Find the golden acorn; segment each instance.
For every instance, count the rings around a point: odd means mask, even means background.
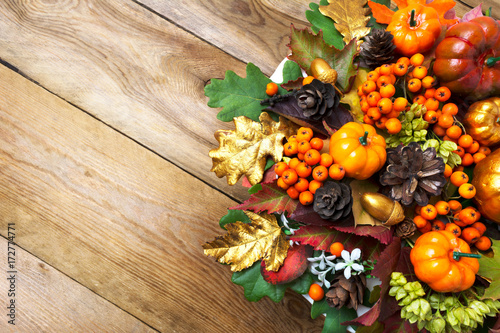
[[[373,217],[381,221],[388,226],[394,225],[404,220],[404,211],[400,203],[391,199],[386,196],[379,193],[367,192],[362,195],[360,201],[363,208],[365,210]]]
[[[317,79],[323,82],[328,83],[335,85],[337,78],[337,71],[330,66],[326,61],[320,58],[317,58],[312,61],[311,65],[311,69],[312,75]]]

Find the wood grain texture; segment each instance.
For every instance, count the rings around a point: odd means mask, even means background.
[[[3,309],[0,327],[0,332],[132,332],[136,333],[145,332],[157,332],[140,321],[55,269],[36,258],[16,245],[12,245],[15,250],[15,281],[14,288],[15,298],[8,297],[7,292],[11,287],[9,282],[3,275],[0,281],[0,303]],[[5,308],[11,299],[15,299],[16,312],[14,321],[15,325],[8,324]],[[3,251],[7,251],[7,240],[0,236],[0,247]]]
[[[321,327],[321,320],[312,321],[309,316],[310,306],[300,295],[292,294],[279,305],[267,299],[254,304],[244,300],[242,288],[231,284],[229,267],[217,264],[203,255],[201,244],[222,233],[217,222],[235,202],[147,150],[12,71],[0,65],[0,201],[0,233],[6,237],[7,222],[15,221],[17,244],[75,280],[158,330],[168,332],[244,332],[313,331]]]
[[[228,186],[225,178],[220,179],[210,172],[212,162],[208,155],[209,150],[218,147],[213,133],[219,129],[234,129],[234,124],[221,122],[216,119],[217,109],[210,109],[206,104],[208,100],[204,95],[204,86],[212,78],[223,78],[227,69],[245,77],[245,64],[195,37],[131,1],[110,0],[28,1],[9,0],[0,2],[0,58],[19,69],[23,74],[36,81],[45,88],[84,110],[159,154],[190,173],[240,200],[248,198],[247,190],[239,186]]]

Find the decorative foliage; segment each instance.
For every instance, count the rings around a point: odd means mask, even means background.
[[[322,333],[336,332],[335,333],[347,332],[347,327],[342,325],[342,323],[353,319],[357,317],[357,314],[355,310],[344,307],[339,310],[335,308],[329,306],[325,297],[320,301],[315,301],[311,308],[311,317],[314,319],[323,313],[326,316],[324,325]]]
[[[291,199],[287,193],[276,185],[276,182],[271,184],[262,184],[262,190],[252,195],[248,200],[241,204],[231,208],[234,209],[239,209],[250,210],[257,212],[267,211],[269,214],[279,212],[291,212],[295,210],[299,201]]]
[[[498,263],[498,257],[500,253],[500,241],[492,239],[492,249],[494,254],[493,257],[485,256],[483,255],[479,260],[479,268],[478,275],[482,277],[487,278],[491,283],[489,287],[485,290],[485,294],[483,295],[483,299],[489,298],[498,299],[500,298],[500,266]]]
[[[312,25],[311,29],[315,33],[323,32],[323,37],[325,42],[331,46],[333,46],[338,49],[340,49],[344,47],[343,37],[339,31],[335,27],[334,21],[328,17],[324,16],[319,9],[320,5],[328,5],[328,0],[321,0],[319,4],[315,3],[310,3],[309,7],[313,10],[309,11],[306,11],[305,15],[308,20]]]
[[[308,266],[307,258],[312,255],[313,251],[312,247],[305,245],[295,245],[290,248],[282,267],[276,272],[266,270],[265,263],[263,260],[261,263],[261,273],[265,281],[274,284],[286,284],[300,277],[306,270]]]
[[[253,221],[249,224],[241,222],[237,222],[226,225],[227,234],[203,245],[205,255],[214,256],[220,263],[231,264],[231,271],[240,271],[250,266],[258,260],[264,259],[267,270],[278,271],[285,259],[290,245],[277,222],[276,217],[272,215],[264,214],[260,215],[246,210],[245,214]]]
[[[235,126],[236,130],[220,130],[215,133],[215,136],[220,145],[219,148],[211,150],[209,154],[213,161],[213,166],[211,170],[220,178],[226,175],[228,184],[233,185],[237,182],[242,175],[246,175],[249,181],[253,185],[259,183],[262,179],[268,156],[271,156],[276,163],[281,160],[283,156],[283,139],[288,137],[297,131],[298,126],[283,118],[278,122],[274,122],[270,117],[268,113],[262,113],[260,117],[260,123],[243,116],[234,119]]]
[[[367,24],[370,18],[368,16],[370,9],[363,6],[367,3],[367,0],[343,0],[339,1],[335,0],[328,0],[329,5],[319,7],[320,12],[324,15],[331,18],[335,21],[335,28],[344,36],[343,40],[347,44],[354,38],[360,39],[370,33],[370,28],[366,27]]]

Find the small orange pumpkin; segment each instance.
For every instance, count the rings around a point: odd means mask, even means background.
[[[346,176],[360,180],[367,179],[382,168],[386,160],[386,143],[384,138],[376,133],[375,129],[372,125],[349,122],[344,125],[330,137],[330,154],[333,158],[334,162],[343,166],[346,172]]]
[[[433,231],[424,234],[418,238],[410,254],[410,258],[414,267],[415,273],[418,279],[428,284],[430,288],[438,292],[458,292],[463,291],[471,287],[475,281],[475,275],[479,269],[479,261],[475,258],[461,257],[457,260],[453,258],[453,252],[470,253],[470,247],[465,241],[457,237],[450,232],[445,230]]]
[[[490,98],[476,102],[470,106],[463,120],[463,123],[466,128],[467,133],[469,134],[482,145],[487,146],[491,146],[500,142],[500,97],[492,97]]]

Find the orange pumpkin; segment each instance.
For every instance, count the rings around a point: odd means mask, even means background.
[[[366,124],[361,124],[353,122],[349,122],[343,126],[331,136],[330,143],[330,154],[333,158],[334,162],[343,166],[346,172],[346,176],[360,180],[367,179],[382,168],[386,160],[386,144],[385,139],[381,136],[376,134],[376,130],[373,126]]]
[[[397,11],[392,17],[392,19],[386,30],[391,32],[394,37],[393,42],[396,46],[396,50],[400,53],[406,56],[410,56],[416,53],[423,53],[431,49],[439,36],[441,32],[442,26],[439,19],[439,15],[436,9],[419,4],[412,4]]]
[[[500,142],[500,97],[492,97],[487,99],[473,103],[469,108],[463,120],[463,123],[466,128],[467,133],[469,134],[482,145],[487,146],[491,146]]]
[[[418,279],[428,284],[430,288],[438,292],[458,292],[463,291],[471,287],[475,281],[475,275],[479,269],[479,261],[475,258],[461,257],[456,260],[453,257],[453,252],[470,253],[470,246],[463,240],[454,236],[451,232],[444,230],[440,231],[432,231],[424,234],[418,238],[410,254],[410,258],[414,267],[415,273]]]
[[[473,199],[482,215],[488,219],[500,224],[500,148],[494,151],[476,165],[473,172],[472,184],[476,187],[476,194]]]

